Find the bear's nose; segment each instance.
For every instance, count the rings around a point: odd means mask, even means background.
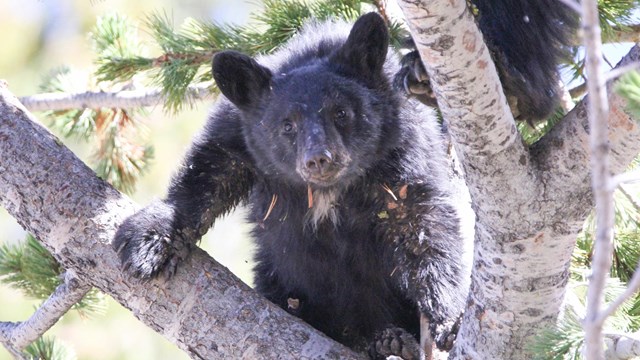
[[[304,163],[307,169],[311,174],[316,175],[323,175],[329,171],[332,167],[333,163],[333,158],[331,152],[326,149],[317,150],[309,151],[305,154]]]

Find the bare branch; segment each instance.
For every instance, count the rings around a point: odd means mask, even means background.
[[[283,311],[260,296],[200,249],[195,249],[170,280],[155,279],[150,281],[140,281],[121,272],[119,260],[110,245],[118,225],[136,210],[132,202],[96,176],[90,169],[43,127],[36,123],[29,113],[6,88],[0,86],[0,204],[27,230],[36,236],[65,269],[70,269],[132,311],[138,319],[171,341],[193,358],[299,358],[354,359],[362,356],[329,339],[313,328]]]
[[[48,93],[22,97],[19,99],[24,106],[31,111],[61,110],[89,108],[122,108],[126,109],[159,105],[165,103],[165,97],[161,89],[150,89],[134,90],[114,92],[88,92],[72,94],[62,93]],[[190,86],[187,91],[187,101],[192,101],[208,99],[212,98],[209,84],[199,84],[194,86]]]
[[[624,184],[620,184],[619,187],[620,192],[628,199],[636,210],[640,212],[640,203],[636,197],[631,194],[631,193]]]
[[[636,294],[637,290],[640,289],[640,263],[639,263],[625,291],[621,294],[612,302],[609,305],[605,310],[598,314],[597,318],[593,322],[603,324],[606,319],[610,316],[627,300]]]
[[[572,98],[578,98],[586,94],[587,90],[587,87],[586,82],[585,82],[569,90],[569,92]]]
[[[84,297],[91,287],[85,284],[77,278],[73,270],[69,270],[64,273],[64,278],[63,282],[36,311],[28,320],[20,323],[10,323],[2,327],[6,330],[1,335],[0,340],[5,347],[23,350],[27,346],[41,336],[59,320],[70,308]]]
[[[585,359],[600,359],[604,358],[602,326],[604,321],[600,316],[600,308],[604,299],[604,288],[611,264],[611,259],[614,219],[614,213],[613,190],[610,185],[611,178],[609,160],[608,120],[609,110],[606,85],[607,78],[600,70],[603,59],[597,0],[582,0],[582,27],[586,52],[586,59],[585,66],[587,78],[587,87],[590,98],[589,107],[592,178],[592,185],[596,208],[596,230],[592,268],[587,295],[587,308],[583,326],[585,333]]]
[[[640,62],[633,62],[623,66],[615,68],[605,74],[605,81],[608,81],[616,79],[621,76],[633,70],[640,68]]]
[[[616,190],[615,189],[624,184],[635,183],[640,181],[640,170],[636,169],[636,170],[629,171],[615,176],[612,179],[610,183],[612,189]]]

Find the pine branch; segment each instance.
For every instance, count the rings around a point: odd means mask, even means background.
[[[211,58],[219,51],[231,49],[253,55],[269,53],[288,40],[311,18],[319,20],[334,19],[354,20],[361,14],[361,5],[365,3],[381,5],[380,1],[338,0],[305,1],[293,0],[265,0],[263,12],[251,14],[253,19],[251,26],[227,26],[190,20],[176,31],[171,19],[165,14],[154,14],[148,17],[146,26],[163,54],[157,57],[146,57],[137,42],[126,40],[135,34],[135,26],[125,19],[116,17],[101,19],[96,26],[93,35],[99,57],[97,75],[100,80],[116,82],[130,81],[134,75],[141,74],[162,88],[165,108],[174,111],[179,111],[185,102],[185,95],[193,82],[207,81],[211,79],[209,69]],[[400,45],[408,34],[399,22],[389,21],[392,44]]]
[[[88,92],[72,94],[62,93],[48,93],[22,97],[18,98],[28,110],[34,111],[61,110],[91,108],[115,108],[130,109],[160,105],[166,103],[166,96],[160,88],[153,89],[127,90],[115,92]],[[208,100],[214,98],[210,89],[211,84],[198,84],[187,88],[186,98],[193,102],[201,100]]]
[[[609,37],[605,41],[609,43],[620,43],[625,42],[636,43],[640,42],[640,24],[630,24],[632,25],[613,26],[612,31]]]
[[[54,339],[47,337],[41,337],[25,348],[24,353],[26,353],[29,359],[30,360],[76,360],[75,355],[62,345]]]
[[[9,349],[23,349],[42,335],[87,294],[91,287],[80,280],[75,274],[74,270],[69,270],[64,273],[63,282],[36,311],[28,320],[18,323],[10,323],[6,322],[0,323],[0,341]]]
[[[605,319],[600,316],[600,310],[604,296],[604,290],[611,263],[611,256],[613,249],[614,208],[613,199],[613,189],[610,184],[611,178],[609,165],[608,122],[609,105],[607,99],[606,78],[600,70],[603,57],[602,49],[600,21],[598,9],[598,2],[594,0],[582,0],[582,25],[586,54],[586,64],[587,84],[589,96],[589,114],[593,195],[595,200],[596,208],[596,233],[592,268],[587,297],[587,310],[583,325],[585,333],[585,354],[587,359],[602,359],[604,355],[602,329]]]

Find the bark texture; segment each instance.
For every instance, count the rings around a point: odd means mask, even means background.
[[[588,119],[585,102],[577,106],[552,132],[530,149],[524,146],[517,132],[492,61],[464,0],[434,0],[426,1],[400,0],[400,4],[428,73],[442,113],[451,133],[452,141],[461,161],[477,217],[471,289],[457,341],[451,354],[452,358],[479,359],[528,359],[527,345],[541,328],[554,324],[560,311],[569,275],[569,265],[576,236],[593,205],[590,178]],[[614,95],[610,99],[609,139],[611,148],[611,168],[613,172],[621,172],[640,150],[640,127],[625,111],[623,101]],[[634,48],[625,61],[639,58],[638,48]]]
[[[0,84],[0,204],[8,210],[26,230],[34,234],[66,269],[72,269],[81,280],[98,288],[132,311],[138,319],[176,344],[195,359],[242,358],[250,359],[293,358],[351,359],[359,356],[271,304],[241,282],[225,268],[198,249],[179,268],[175,276],[170,281],[154,280],[145,282],[126,276],[120,271],[118,258],[109,245],[119,223],[135,210],[134,204],[98,177],[34,119],[6,88]]]
[[[0,341],[6,348],[12,348],[12,352],[17,353],[44,334],[49,329],[74,305],[80,301],[87,293],[91,288],[79,280],[72,270],[67,270],[63,276],[64,280],[49,297],[36,311],[28,320],[18,323],[4,322],[0,322]]]

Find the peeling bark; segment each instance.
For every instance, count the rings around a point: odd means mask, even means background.
[[[137,318],[196,359],[235,358],[259,359],[264,358],[296,358],[351,359],[361,357],[278,308],[257,294],[200,249],[196,249],[188,260],[183,263],[170,281],[154,280],[143,282],[123,274],[116,255],[109,244],[119,223],[136,210],[133,203],[99,178],[42,126],[36,123],[33,118],[6,88],[0,84],[0,203],[27,230],[36,236],[61,264],[64,268],[73,270],[81,280],[98,288],[132,311]]]

